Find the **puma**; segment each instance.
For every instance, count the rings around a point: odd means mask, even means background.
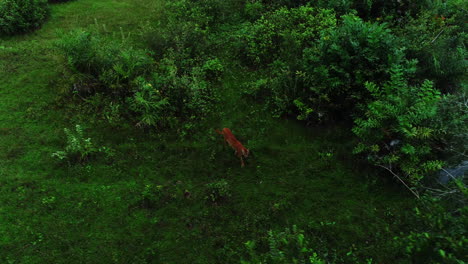
[[[249,154],[249,150],[242,145],[240,141],[238,141],[229,128],[223,128],[222,132],[217,129],[215,131],[220,134],[224,136],[224,140],[235,150],[235,155],[240,158],[241,162],[241,167],[245,166],[243,159],[243,157],[247,158]]]

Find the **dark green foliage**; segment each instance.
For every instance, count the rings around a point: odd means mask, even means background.
[[[88,94],[99,92],[107,95],[115,101],[117,106],[122,103],[128,103],[128,108],[136,118],[138,126],[168,127],[174,125],[177,119],[184,120],[188,129],[195,120],[202,120],[216,108],[217,96],[210,81],[215,81],[219,79],[223,71],[223,67],[220,61],[215,58],[200,62],[189,58],[187,54],[174,52],[171,48],[166,51],[163,58],[156,64],[149,51],[134,48],[122,42],[104,39],[98,35],[82,31],[65,34],[56,46],[65,54],[68,64],[78,75],[80,82],[74,84],[75,93]]]
[[[57,46],[65,55],[69,66],[77,72],[87,74],[94,78],[94,82],[98,82],[97,88],[89,84],[81,89],[88,90],[95,89],[90,92],[103,92],[107,94],[119,96],[124,96],[130,93],[134,81],[137,77],[147,75],[154,67],[154,61],[148,52],[144,50],[135,49],[130,46],[120,42],[103,39],[98,35],[83,31],[75,31],[63,35]]]
[[[416,184],[432,172],[441,169],[443,162],[437,159],[434,148],[435,127],[431,126],[431,121],[437,114],[437,105],[440,98],[440,92],[433,88],[432,82],[426,81],[422,85],[414,86],[408,85],[403,67],[395,66],[391,72],[391,80],[382,87],[372,83],[366,83],[366,87],[375,99],[367,107],[364,118],[356,118],[353,132],[359,137],[360,142],[353,152],[368,154],[368,160],[373,164],[383,167],[396,174],[400,174],[412,184]]]
[[[82,164],[86,162],[95,155],[99,153],[105,154],[107,158],[111,158],[114,154],[113,150],[107,147],[98,147],[92,142],[91,138],[86,138],[84,135],[83,128],[79,125],[75,125],[75,128],[72,130],[65,128],[64,130],[67,140],[66,148],[62,151],[57,151],[52,153],[52,157],[56,158],[62,161],[67,161],[69,165],[80,163]]]
[[[364,103],[369,99],[369,94],[364,87],[365,82],[370,81],[378,83],[388,79],[387,70],[395,63],[399,63],[403,57],[395,39],[386,25],[381,25],[374,23],[365,22],[353,15],[342,16],[342,21],[339,27],[321,32],[321,38],[317,46],[306,49],[303,56],[304,70],[304,80],[307,91],[302,97],[303,102],[313,102],[310,108],[320,107],[322,111],[338,111],[341,118],[349,118],[349,113],[354,113],[356,105]],[[343,112],[348,113],[346,117]]]
[[[442,201],[433,199],[426,197],[419,207],[415,208],[415,212],[417,224],[415,229],[407,234],[402,234],[395,238],[395,243],[401,250],[402,254],[406,254],[413,262],[430,263],[438,263],[457,264],[464,263],[467,257],[468,237],[466,227],[468,224],[468,207],[465,205],[452,212],[446,210],[451,206],[442,203]],[[466,187],[460,187],[464,189],[465,200],[467,194]]]
[[[215,44],[220,42],[219,38],[212,38],[209,33],[215,30],[226,21],[230,20],[232,16],[236,16],[236,10],[242,9],[239,1],[228,1],[206,0],[197,1],[193,0],[167,1],[164,6],[165,17],[145,30],[145,37],[149,47],[154,51],[156,56],[160,58],[169,49],[174,50],[181,57],[179,64],[181,64],[203,55],[210,55],[215,48]]]
[[[139,125],[158,126],[163,126],[170,122],[172,116],[170,111],[171,107],[168,98],[163,95],[161,90],[158,89],[158,87],[154,87],[152,83],[145,80],[144,78],[140,77],[137,81],[137,87],[134,95],[128,99],[130,109],[136,113],[139,113]]]
[[[11,35],[31,31],[40,27],[44,22],[48,16],[49,12],[49,8],[47,4],[47,0],[2,0],[0,3],[0,35]]]
[[[212,74],[217,71],[204,70],[203,68],[193,67],[190,72],[184,71],[177,67],[175,59],[165,58],[159,63],[158,67],[149,79],[139,78],[137,82],[138,85],[133,96],[128,99],[130,109],[138,113],[139,125],[167,127],[173,125],[176,117],[187,122],[186,127],[198,120],[202,120],[212,113],[217,106],[218,96],[211,83],[206,80],[206,74]]]
[[[315,264],[325,264],[326,262],[317,256],[319,255],[309,248],[309,240],[304,236],[304,232],[295,226],[292,229],[286,228],[285,231],[279,232],[269,231],[266,243],[267,251],[260,253],[257,247],[256,242],[252,241],[247,241],[245,244],[249,256],[248,260],[242,260],[240,264],[256,264],[260,263],[271,264],[287,264],[292,263]]]
[[[222,76],[224,71],[224,67],[222,63],[217,57],[213,59],[208,60],[203,64],[202,69],[203,73],[204,71],[204,77],[208,80],[219,80]]]
[[[466,155],[465,153],[468,148],[468,99],[465,93],[454,95],[451,94],[445,95],[438,101],[437,110],[437,114],[431,121],[431,126],[435,127],[439,144],[438,149],[441,153],[442,158],[447,161],[447,163],[454,166],[459,164],[459,162],[466,159]]]
[[[369,80],[379,83],[388,79],[387,71],[392,64],[400,62],[403,58],[403,52],[399,50],[397,41],[386,26],[367,22],[353,15],[343,16],[340,26],[334,26],[335,18],[331,12],[323,10],[327,16],[319,15],[315,18],[318,22],[313,25],[318,31],[311,30],[285,33],[279,35],[284,38],[293,41],[274,43],[274,37],[261,38],[267,40],[263,46],[271,48],[276,46],[283,47],[275,50],[261,49],[262,45],[256,44],[263,42],[258,40],[252,42],[255,48],[253,54],[262,54],[266,58],[279,58],[269,67],[270,77],[264,79],[271,94],[270,100],[278,114],[288,113],[297,116],[302,120],[318,120],[327,119],[331,117],[350,120],[351,114],[356,114],[356,105],[365,104],[370,97],[369,93],[364,87],[365,82]],[[271,30],[272,36],[277,36],[275,32],[282,32],[277,30]],[[307,7],[302,7],[303,10],[314,10]],[[283,36],[292,36],[289,39]],[[323,26],[317,25],[324,22]]]
[[[173,50],[182,58],[193,57],[201,54],[211,46],[208,37],[208,33],[206,29],[206,21],[198,21],[193,22],[191,21],[181,20],[179,21],[177,17],[173,19],[177,21],[177,22],[168,21],[164,24],[157,25],[153,28],[148,29],[146,34],[146,41],[148,45],[154,52],[157,58],[162,58],[169,48]]]
[[[78,0],[52,6],[53,13],[47,26],[33,34],[1,38],[0,54],[0,263],[238,263],[324,263],[460,263],[466,259],[466,209],[452,209],[454,204],[466,204],[464,181],[453,181],[443,187],[434,182],[435,177],[424,170],[440,167],[437,160],[456,165],[466,157],[467,105],[462,89],[465,50],[463,29],[465,22],[462,1],[391,1],[175,0]],[[396,156],[390,169],[419,192],[447,198],[438,208],[407,196],[407,192],[372,167],[391,155]],[[215,133],[214,128],[230,127],[252,154],[243,169],[231,148],[222,146],[222,136]],[[351,153],[356,143],[361,141],[368,163],[360,162]],[[68,143],[62,129],[78,123],[87,128],[84,134],[69,128]],[[85,28],[77,33],[65,34],[56,49],[56,30],[74,31]],[[349,127],[353,118],[358,120],[355,128],[362,137],[355,138]],[[74,166],[57,163],[50,154],[54,152]],[[291,222],[302,228],[285,229]],[[416,203],[420,210],[415,215],[411,210]],[[96,147],[99,142],[113,148]]]
[[[253,21],[254,21],[260,18],[263,13],[267,11],[267,6],[263,4],[261,0],[254,0],[250,1],[246,1],[245,6],[244,4],[243,14],[248,20]]]
[[[416,17],[408,19],[401,27],[397,26],[395,31],[399,36],[399,42],[407,48],[407,56],[411,59],[416,59],[419,61],[418,66],[417,76],[418,80],[427,79],[433,80],[437,88],[444,92],[455,92],[460,89],[460,83],[466,75],[466,49],[467,37],[465,32],[466,24],[459,22],[467,20],[467,14],[462,5],[456,1],[450,1],[443,7],[436,6],[432,9],[423,11]]]
[[[261,78],[247,88],[246,93],[267,99],[277,117],[293,111],[294,104],[302,106],[305,113],[301,115],[301,119],[308,119],[311,113],[310,101],[303,102],[302,95],[310,93],[304,83],[305,79],[303,62],[298,58],[303,58],[303,53],[309,49],[316,48],[321,37],[321,33],[336,27],[336,19],[333,11],[313,8],[306,6],[295,8],[281,8],[266,14],[252,24],[246,23],[239,33],[242,44],[240,54],[244,55],[243,59],[247,64],[263,67],[268,66],[267,76]]]
[[[281,8],[266,14],[252,24],[248,23],[244,25],[241,31],[239,32],[242,43],[242,53],[246,53],[246,62],[256,65],[266,65],[278,59],[282,59],[290,62],[301,56],[303,49],[310,46],[319,39],[321,31],[330,28],[335,27],[336,23],[333,12],[329,10],[325,10],[302,6],[298,8]]]
[[[297,7],[305,4],[310,1],[304,0],[262,0],[262,1],[266,6],[270,6],[270,8],[275,9],[285,6],[290,8],[293,7]]]
[[[431,1],[421,0],[329,0],[331,1],[323,0],[314,1],[314,5],[324,8],[334,9],[339,15],[356,12],[355,13],[360,17],[366,20],[381,19],[382,17],[386,17],[391,20],[392,19],[398,20],[407,15],[416,15],[421,10],[428,7]]]
[[[224,179],[222,179],[215,182],[210,183],[206,185],[206,194],[205,199],[211,203],[218,204],[229,199],[232,195],[232,192],[229,183]]]

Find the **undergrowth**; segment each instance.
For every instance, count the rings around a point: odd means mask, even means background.
[[[466,103],[463,96],[463,39],[461,1],[447,1],[447,5],[432,4],[425,11],[410,3],[346,1],[224,1],[77,0],[50,6],[52,16],[35,33],[3,38],[0,47],[0,89],[0,261],[7,263],[383,263],[461,263],[466,256],[466,189],[462,176],[441,188],[432,172],[446,164],[457,164],[463,159],[466,125]],[[251,152],[244,169],[214,129],[228,127]],[[419,194],[416,200],[397,180],[370,165],[383,165]],[[401,15],[402,7],[411,9],[408,17]],[[354,148],[363,158],[351,155]],[[400,21],[407,21],[407,26],[397,26]]]

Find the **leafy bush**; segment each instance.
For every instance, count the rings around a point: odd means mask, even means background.
[[[151,26],[146,29],[145,39],[150,49],[154,51],[156,58],[161,59],[168,50],[172,50],[178,53],[182,58],[191,58],[199,56],[209,49],[211,43],[208,38],[208,31],[201,24],[194,22],[182,20],[179,22],[173,22],[170,20],[165,22],[165,24],[160,24],[155,27]]]
[[[211,37],[210,33],[225,22],[232,15],[234,10],[240,9],[239,4],[235,1],[199,0],[179,0],[175,1],[168,1],[165,5],[164,11],[165,13],[164,19],[155,25],[149,25],[144,34],[146,41],[158,58],[162,58],[166,51],[172,49],[182,57],[189,60],[196,57],[201,57],[206,54],[208,55],[212,53],[214,48],[213,42],[219,41],[219,37]]]
[[[219,80],[223,72],[223,66],[218,58],[212,58],[204,60],[189,59],[185,54],[181,54],[169,49],[158,63],[153,60],[149,51],[137,49],[118,41],[108,40],[84,31],[77,31],[69,34],[65,34],[56,46],[66,55],[68,65],[72,68],[82,83],[73,85],[79,92],[102,93],[116,101],[112,110],[111,119],[118,120],[114,110],[125,102],[137,120],[137,125],[143,126],[166,127],[172,125],[178,120],[184,120],[188,127],[192,123],[203,119],[213,112],[218,100],[218,96],[212,86],[212,82]]]
[[[39,28],[45,21],[49,13],[49,8],[46,0],[2,0],[0,3],[0,35],[9,35],[27,32]]]
[[[216,58],[208,60],[203,64],[202,69],[203,71],[207,80],[219,80],[221,77],[224,71],[224,67],[220,60]]]
[[[340,15],[355,12],[362,18],[368,20],[385,17],[391,19],[400,19],[407,15],[416,15],[421,10],[428,7],[431,1],[421,0],[370,0],[372,1],[364,0],[319,0],[314,4],[320,7],[333,9]]]
[[[466,26],[460,21],[464,21],[468,18],[460,3],[456,4],[457,1],[448,1],[444,8],[435,6],[433,8],[420,13],[417,17],[411,18],[401,27],[395,27],[395,33],[399,35],[400,45],[407,47],[407,55],[409,59],[416,59],[419,61],[417,74],[418,80],[427,79],[433,80],[438,89],[445,92],[454,92],[459,90],[462,81],[466,73],[467,63],[465,59],[467,55],[466,50],[466,46],[467,36],[464,30]]]
[[[320,32],[321,38],[317,47],[305,49],[303,58],[304,68],[304,84],[307,90],[300,100],[304,102],[311,102],[311,108],[321,107],[320,112],[334,112],[340,114],[346,111],[354,112],[356,104],[365,103],[370,94],[364,88],[364,83],[368,81],[379,83],[388,79],[387,70],[395,63],[400,63],[403,55],[399,49],[395,38],[386,26],[367,22],[353,15],[342,16],[341,26]]]
[[[443,162],[437,159],[434,148],[435,130],[430,121],[437,115],[437,104],[440,99],[440,92],[434,89],[432,83],[428,81],[419,86],[409,86],[402,66],[394,66],[391,72],[391,80],[381,87],[373,83],[366,83],[366,87],[375,99],[366,106],[365,117],[356,119],[353,131],[358,137],[360,142],[353,152],[358,153],[366,153],[369,161],[388,170],[398,177],[405,184],[404,179],[413,184],[417,183],[430,173],[441,169]],[[415,72],[414,68],[409,71]]]
[[[140,124],[145,125],[162,127],[171,125],[177,120],[183,120],[187,127],[192,126],[194,122],[207,118],[210,114],[214,114],[219,100],[219,96],[211,83],[207,80],[207,76],[220,72],[210,68],[193,66],[185,70],[178,67],[176,62],[170,53],[167,58],[162,59],[152,76],[146,80],[140,78],[137,83],[139,84],[132,97],[128,99],[130,105],[130,109],[136,112],[138,116]],[[206,66],[210,61],[200,64]]]
[[[366,81],[381,83],[389,78],[387,71],[393,63],[399,63],[404,59],[404,54],[398,47],[398,43],[386,25],[366,22],[353,15],[343,16],[339,26],[333,26],[335,19],[332,13],[328,11],[324,11],[327,15],[325,20],[319,15],[314,26],[318,30],[310,29],[312,25],[308,26],[308,30],[302,34],[294,30],[290,31],[291,36],[301,36],[288,38],[294,40],[284,49],[286,56],[277,54],[284,51],[280,48],[278,52],[272,50],[275,44],[272,37],[264,37],[266,50],[257,44],[254,54],[261,54],[266,57],[278,58],[269,65],[269,76],[264,78],[270,103],[276,111],[276,115],[289,114],[296,116],[301,120],[321,120],[332,117],[350,120],[350,114],[356,114],[358,105],[365,104],[371,98],[370,93],[363,87]],[[272,26],[271,32],[272,36],[281,31]],[[322,26],[317,26],[318,23],[324,23],[323,20],[328,21]],[[287,33],[281,33],[280,36],[287,36]],[[309,10],[308,6],[300,9]],[[258,39],[255,43],[263,43]]]
[[[152,83],[146,81],[144,78],[140,77],[137,81],[138,85],[133,97],[128,98],[130,109],[136,113],[139,113],[139,125],[158,126],[163,126],[169,119],[170,115],[168,109],[170,106],[168,98],[164,96],[160,90],[154,87]]]
[[[137,77],[145,75],[154,68],[154,60],[149,56],[149,52],[145,50],[134,49],[130,46],[120,42],[103,39],[98,35],[94,35],[88,32],[78,30],[64,35],[56,45],[65,55],[69,66],[77,72],[87,74],[95,79],[100,85],[96,88],[94,92],[99,91],[109,94],[117,95],[119,97],[127,95],[130,91],[133,82]]]
[[[298,229],[295,225],[292,229],[287,228],[282,232],[269,231],[267,241],[267,250],[260,253],[256,243],[253,241],[247,241],[245,245],[247,249],[248,256],[248,260],[242,260],[241,264],[256,264],[260,263],[273,264],[287,264],[291,263],[318,264],[325,264],[326,262],[317,256],[319,255],[309,248],[309,243],[305,236],[303,231]]]
[[[310,7],[303,6],[296,8],[282,8],[266,14],[252,24],[250,23],[245,24],[239,33],[244,51],[240,52],[247,55],[245,59],[248,63],[260,65],[266,65],[280,58],[291,62],[301,56],[302,50],[310,45],[319,38],[321,30],[335,26],[336,22],[333,12],[329,10],[317,9]]]
[[[265,5],[275,9],[281,7],[285,6],[290,8],[297,7],[304,5],[310,1],[304,0],[262,0]]]
[[[246,1],[245,6],[244,4],[243,14],[248,20],[252,20],[254,21],[260,18],[261,16],[265,11],[267,7],[263,4],[261,0],[254,0],[250,1]]]
[[[151,183],[147,183],[142,186],[141,194],[140,192],[139,197],[138,203],[140,207],[147,209],[153,209],[163,207],[168,203],[176,198],[179,191],[175,189],[176,186],[168,185],[158,185]]]
[[[408,234],[402,234],[394,240],[398,248],[414,262],[427,263],[439,263],[458,264],[462,263],[466,260],[467,237],[467,231],[466,231],[468,207],[465,205],[452,212],[447,211],[448,206],[443,204],[441,201],[425,197],[420,208],[415,208],[415,212],[417,224],[415,225],[417,228]],[[467,192],[465,187],[465,196],[466,197]]]
[[[438,149],[441,153],[444,160],[451,165],[457,165],[461,161],[466,159],[466,150],[468,150],[468,129],[468,99],[464,93],[462,94],[448,94],[443,96],[438,102],[437,108],[438,112],[431,122],[431,126],[436,128],[439,144]]]
[[[224,201],[232,196],[232,192],[231,192],[229,183],[224,179],[211,183],[207,184],[206,187],[206,192],[207,196],[204,198],[208,201],[216,204]]]

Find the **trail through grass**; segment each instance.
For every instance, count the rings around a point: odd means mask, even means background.
[[[323,248],[315,248],[321,252],[334,248],[340,255],[357,248],[363,258],[371,256],[380,263],[385,263],[393,254],[381,238],[390,238],[406,226],[400,213],[412,207],[411,197],[402,191],[371,180],[377,176],[350,161],[350,135],[341,127],[307,128],[294,121],[273,118],[259,105],[243,98],[238,87],[251,78],[232,61],[226,60],[227,72],[220,89],[223,100],[222,117],[204,132],[189,140],[175,139],[169,135],[143,131],[130,126],[117,129],[79,113],[80,106],[64,106],[61,95],[67,92],[62,59],[53,46],[57,30],[66,31],[99,26],[100,31],[118,37],[123,31],[138,40],[138,32],[148,19],[157,19],[162,2],[149,0],[103,1],[79,0],[53,6],[52,16],[43,28],[33,33],[0,40],[0,260],[4,263],[239,263],[244,241],[263,238],[269,229],[280,230],[297,224]],[[99,158],[83,166],[68,167],[59,164],[50,157],[51,153],[64,147],[63,129],[78,122],[82,123],[88,135],[98,144],[112,147],[117,153],[111,161]],[[236,135],[252,152],[246,167],[242,169],[238,160],[214,132],[214,128],[230,127]],[[206,184],[226,179],[232,196],[228,199],[214,203],[209,201]]]

